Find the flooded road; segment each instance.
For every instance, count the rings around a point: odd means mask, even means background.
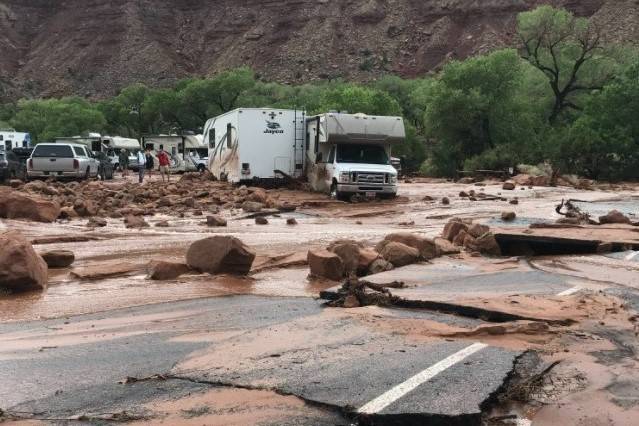
[[[134,424],[369,424],[418,423],[430,418],[449,424],[511,424],[495,418],[505,415],[534,424],[599,425],[597,416],[606,411],[610,425],[630,425],[639,413],[639,389],[637,329],[639,258],[634,250],[611,254],[520,257],[478,257],[466,251],[367,277],[372,283],[404,282],[404,287],[392,290],[407,306],[371,306],[349,309],[325,308],[318,295],[337,290],[339,283],[310,276],[305,253],[338,240],[356,240],[371,247],[392,232],[405,232],[437,238],[450,218],[460,217],[501,229],[527,230],[530,224],[551,224],[561,217],[554,208],[563,199],[579,199],[593,216],[616,208],[632,217],[638,213],[635,189],[579,191],[572,188],[521,187],[506,192],[498,182],[479,186],[436,181],[401,184],[400,197],[392,202],[337,203],[321,195],[287,190],[274,191],[278,200],[297,204],[297,211],[268,214],[268,225],[259,225],[240,208],[223,209],[219,213],[229,224],[224,228],[206,227],[206,215],[160,213],[146,218],[149,228],[127,230],[121,218],[106,218],[106,227],[89,228],[83,218],[49,224],[3,219],[2,228],[19,231],[34,242],[35,251],[72,250],[76,260],[70,268],[50,270],[47,290],[0,297],[0,422],[117,421]],[[212,235],[229,235],[239,238],[258,255],[247,277],[187,273],[174,280],[154,281],[146,276],[150,261],[183,262],[190,243]],[[528,373],[556,361],[561,362],[544,376],[544,404],[535,399],[494,401],[493,394],[510,386],[514,372]],[[537,367],[524,368],[523,354],[531,350],[540,358]],[[489,196],[474,202],[458,194],[472,190]],[[507,223],[501,220],[502,211],[514,211],[518,219]],[[286,224],[293,217],[298,225]],[[166,220],[168,227],[155,226]]]

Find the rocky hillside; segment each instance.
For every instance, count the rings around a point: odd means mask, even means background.
[[[513,43],[515,14],[545,2],[541,0],[121,0],[3,0],[0,4],[0,96],[13,98],[30,95],[56,96],[70,94],[93,97],[110,95],[129,83],[141,81],[154,85],[162,85],[190,75],[208,75],[221,70],[246,64],[266,78],[283,82],[299,82],[332,77],[367,80],[387,71],[412,77],[433,70],[449,58],[459,58]],[[631,41],[639,40],[639,2],[635,0],[550,0],[602,23],[610,37]]]

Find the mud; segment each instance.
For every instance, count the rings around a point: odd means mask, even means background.
[[[600,254],[533,257],[478,257],[466,252],[368,277],[373,284],[403,281],[406,287],[386,290],[406,300],[427,290],[429,304],[389,303],[387,309],[374,306],[323,310],[321,314],[260,330],[170,328],[199,312],[177,310],[168,314],[73,322],[52,330],[13,331],[0,336],[0,361],[18,351],[37,351],[42,355],[83,343],[108,341],[171,330],[173,342],[203,343],[211,347],[195,352],[175,366],[173,373],[205,372],[242,374],[252,366],[301,365],[317,356],[316,345],[332,348],[332,357],[346,357],[349,349],[373,335],[413,344],[440,341],[481,342],[508,350],[534,350],[545,364],[561,361],[526,400],[505,400],[493,413],[534,419],[534,425],[633,425],[638,414],[636,324],[631,319],[634,314],[626,301],[608,294],[608,290],[636,290],[639,265],[632,253],[614,255]],[[280,188],[266,192],[277,203],[297,206],[297,210],[271,215],[267,226],[259,226],[231,203],[219,212],[229,222],[226,228],[207,228],[190,207],[174,213],[165,209],[145,218],[152,227],[142,230],[126,230],[121,219],[108,218],[105,228],[90,229],[85,217],[48,225],[13,220],[1,222],[2,227],[19,230],[32,240],[37,251],[64,249],[75,251],[76,261],[72,268],[50,272],[50,286],[45,292],[0,296],[0,322],[60,318],[121,308],[192,299],[241,295],[279,296],[289,298],[315,298],[336,283],[308,278],[306,252],[340,239],[352,239],[373,245],[391,232],[406,231],[429,237],[439,237],[445,223],[452,217],[468,218],[512,234],[618,241],[632,245],[639,241],[639,233],[628,227],[529,228],[533,223],[552,223],[560,217],[553,208],[565,197],[586,200],[581,207],[594,215],[627,198],[633,202],[620,207],[631,215],[636,187],[595,187],[593,191],[543,187],[504,191],[500,182],[488,182],[483,186],[417,179],[401,186],[401,199],[349,204],[330,200],[326,195]],[[144,405],[145,418],[137,424],[320,424],[329,414],[293,396],[282,396],[270,391],[215,387],[183,398],[155,400]],[[249,277],[188,274],[175,280],[154,282],[146,278],[145,267],[150,260],[183,261],[187,247],[197,239],[218,234],[237,236],[258,253]],[[502,210],[513,210],[519,219],[507,225],[500,220]],[[480,203],[457,195],[471,190],[485,195]],[[286,226],[288,218],[296,219],[298,226]],[[118,183],[106,185],[108,190],[118,191]],[[153,226],[167,220],[168,229]],[[449,197],[449,205],[440,204],[442,197]],[[557,295],[574,287],[573,294]],[[209,189],[215,198],[217,183]],[[516,196],[518,205],[508,204]]]

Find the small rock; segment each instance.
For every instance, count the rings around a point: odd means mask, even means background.
[[[480,224],[476,223],[478,224],[473,224],[468,230],[468,234],[475,238],[478,238],[485,234],[489,232],[490,230],[489,226]]]
[[[258,225],[268,225],[269,223],[267,219],[264,217],[260,216],[255,218],[255,223]]]
[[[145,221],[143,217],[139,216],[136,216],[130,215],[126,217],[125,217],[124,221],[126,228],[144,228],[149,227],[149,224]]]
[[[297,225],[298,223],[296,219],[294,218],[288,218],[286,222],[288,226],[289,225]]]
[[[452,242],[458,234],[462,231],[468,231],[468,226],[459,219],[455,218],[449,221],[445,226],[442,235],[442,237]]]
[[[170,226],[168,221],[164,220],[165,221],[160,221],[155,224],[155,227],[162,227],[166,228]]]
[[[206,221],[207,226],[212,227],[226,227],[227,225],[227,221],[223,218],[219,216],[215,215],[209,215],[211,216],[207,216],[207,223]]]
[[[502,187],[503,190],[514,190],[516,186],[513,182],[505,182]]]
[[[254,213],[260,212],[264,207],[265,206],[261,203],[252,201],[245,201],[242,205],[241,207],[244,211]]]
[[[508,202],[512,205],[517,205],[519,204],[519,200],[517,199],[513,199]]]
[[[68,267],[73,263],[75,259],[75,255],[72,251],[64,250],[54,250],[46,252],[41,255],[44,260],[49,268],[64,268]]]
[[[161,261],[154,261],[149,263],[148,268],[148,278],[154,280],[171,280],[176,279],[183,274],[189,272],[190,268],[186,264],[182,263],[177,263]]]
[[[509,221],[514,221],[516,218],[516,213],[512,211],[505,211],[501,213],[501,217],[502,221],[511,222]]]
[[[443,197],[441,201],[441,204],[444,205],[449,205],[450,203],[450,201],[448,197]]]
[[[106,227],[107,223],[106,219],[97,217],[91,217],[88,222],[87,225],[89,227]]]
[[[631,220],[626,216],[622,213],[616,210],[611,210],[608,214],[599,217],[600,224],[630,224]]]

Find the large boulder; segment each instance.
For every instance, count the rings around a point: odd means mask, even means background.
[[[343,272],[347,275],[351,273],[356,273],[358,269],[359,263],[359,257],[361,248],[355,243],[346,242],[344,243],[335,245],[331,247],[330,251],[338,255],[342,262],[343,266]]]
[[[190,269],[187,264],[161,261],[151,261],[147,268],[148,278],[154,280],[173,280],[190,271]]]
[[[612,210],[608,214],[599,217],[600,224],[630,224],[631,222],[630,218],[629,218],[622,213],[616,210]]]
[[[437,257],[437,248],[435,242],[431,239],[410,233],[394,233],[386,236],[384,240],[378,244],[376,248],[378,252],[381,252],[384,246],[390,242],[398,242],[418,250],[421,258],[427,260]]]
[[[2,190],[0,193],[0,218],[15,219],[25,219],[40,222],[44,222],[48,223],[53,222],[57,219],[60,214],[60,206],[58,203],[39,198],[35,196],[28,195],[12,190]]]
[[[399,267],[411,264],[417,262],[420,257],[420,253],[418,249],[409,246],[399,242],[393,242],[391,241],[384,245],[384,247],[379,251],[381,256],[396,267]]]
[[[334,253],[324,249],[316,249],[314,250],[309,250],[307,257],[311,275],[326,278],[335,281],[339,281],[343,277],[344,271],[344,265],[340,257]]]
[[[372,275],[375,274],[380,273],[394,269],[393,264],[380,257],[373,261],[370,265],[368,271],[368,273]]]
[[[65,268],[70,266],[75,261],[75,256],[73,252],[68,250],[53,250],[40,254],[50,269],[51,268]]]
[[[439,254],[442,255],[456,254],[460,253],[460,248],[456,246],[452,243],[446,239],[442,238],[435,238],[434,242],[435,242]]]
[[[477,238],[478,238],[485,234],[489,232],[490,230],[489,226],[480,224],[473,224],[467,231],[472,237]]]
[[[15,292],[43,289],[47,287],[48,272],[47,271],[47,265],[40,255],[34,250],[30,242],[17,232],[7,232],[0,235],[0,246],[3,248],[0,251],[0,287]]]
[[[255,253],[239,239],[229,236],[214,236],[193,242],[188,250],[186,255],[187,265],[191,268],[201,272],[207,272],[212,274],[219,273],[229,273],[245,275],[250,271],[253,262],[255,258]]]
[[[451,219],[445,226],[442,235],[442,237],[452,242],[458,234],[462,231],[468,231],[468,225],[464,223],[459,219]]]
[[[466,235],[464,242],[464,247],[470,251],[481,252],[479,253],[495,256],[501,256],[501,250],[493,234],[489,232],[477,238],[470,235]]]

